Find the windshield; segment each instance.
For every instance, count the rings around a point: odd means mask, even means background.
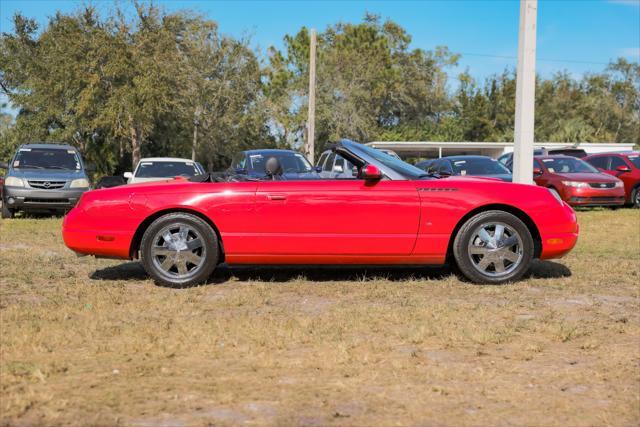
[[[636,154],[632,154],[634,155],[629,155],[627,156],[628,160],[637,168],[640,168],[640,155]]]
[[[266,154],[249,154],[249,170],[261,173],[265,173],[265,163],[269,158],[274,157],[278,159],[284,173],[308,173],[312,171],[312,167],[305,157],[297,153],[268,153]]]
[[[73,170],[81,170],[81,164],[78,156],[76,150],[71,150],[56,148],[21,148],[18,152],[12,164],[13,168],[20,169],[50,169]]]
[[[560,173],[564,174],[569,173],[600,173],[597,169],[585,162],[576,158],[561,157],[557,158],[545,158],[541,159],[544,166],[550,173]]]
[[[387,154],[377,149],[359,144],[349,145],[349,149],[354,151],[359,150],[396,172],[410,179],[417,179],[425,176],[425,171]]]
[[[168,178],[178,176],[189,176],[199,175],[200,173],[196,167],[194,162],[165,161],[161,162],[141,162],[136,172],[136,178]]]
[[[506,174],[510,174],[510,171],[496,160],[488,158],[470,158],[468,159],[451,159],[451,162],[453,169],[455,175],[487,175]]]

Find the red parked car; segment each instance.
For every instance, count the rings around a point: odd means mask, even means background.
[[[601,172],[581,159],[568,156],[535,156],[534,161],[534,180],[538,185],[549,188],[553,192],[557,193],[564,201],[573,206],[619,206],[624,204],[625,200],[624,188],[621,180]]]
[[[584,160],[605,173],[612,175],[622,180],[624,184],[626,198],[626,202],[636,207],[640,207],[640,152],[634,152],[601,153],[588,156]]]
[[[473,282],[502,283],[519,279],[528,269],[533,258],[547,259],[561,257],[574,248],[578,235],[578,226],[573,209],[542,187],[507,183],[493,179],[435,176],[380,151],[348,140],[343,140],[334,147],[335,152],[357,167],[357,179],[286,179],[276,157],[267,160],[264,179],[254,179],[243,176],[181,178],[88,191],[66,217],[63,224],[63,237],[66,245],[77,253],[126,259],[141,258],[144,268],[158,283],[174,286],[186,286],[205,281],[219,264],[269,264],[440,265],[454,261],[463,274]]]

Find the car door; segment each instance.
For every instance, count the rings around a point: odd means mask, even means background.
[[[257,254],[285,255],[290,256],[320,255],[339,263],[340,257],[352,255],[409,255],[413,248],[418,230],[420,213],[420,201],[414,184],[410,181],[397,181],[385,180],[374,183],[368,183],[361,179],[348,180],[340,179],[327,180],[265,181],[258,183],[255,203],[259,234],[254,243]]]

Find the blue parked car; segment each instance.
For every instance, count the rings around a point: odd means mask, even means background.
[[[228,170],[229,173],[241,175],[245,175],[249,177],[258,179],[263,178],[267,175],[266,166],[267,160],[271,158],[276,158],[281,166],[283,179],[320,179],[319,173],[302,154],[291,150],[271,149],[258,149],[243,151],[235,155]]]

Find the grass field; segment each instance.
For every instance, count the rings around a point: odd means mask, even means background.
[[[536,263],[525,281],[508,286],[478,286],[464,283],[446,270],[266,269],[219,270],[208,285],[184,290],[156,287],[146,276],[138,263],[78,258],[62,245],[59,219],[19,219],[0,221],[0,425],[227,425],[244,424],[311,425],[410,425],[635,426],[640,424],[640,210],[621,209],[580,212],[581,237],[575,250],[563,260]]]

